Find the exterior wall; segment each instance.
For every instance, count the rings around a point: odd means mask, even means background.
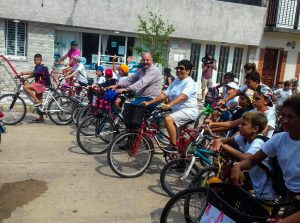
[[[263,31],[266,11],[266,7],[260,7],[234,3],[212,0],[190,0],[186,1],[170,0],[146,0],[142,1],[126,0],[91,0],[87,1],[81,0],[67,0],[63,1],[59,0],[46,1],[34,0],[29,1],[11,0],[0,0],[0,17],[5,18],[17,19],[78,27],[84,27],[98,29],[124,32],[135,33],[138,23],[138,15],[147,15],[147,5],[154,11],[160,10],[163,18],[168,20],[174,24],[176,30],[172,37],[200,40],[250,45],[258,45],[260,41]],[[117,15],[112,17],[112,12],[125,14],[127,19],[122,19]]]
[[[5,50],[5,20],[0,18],[0,54],[4,52]]]
[[[285,51],[287,51],[287,60],[285,68],[284,78],[282,79],[287,80],[288,80],[295,77],[295,76],[298,54],[300,51],[300,35],[295,34],[283,33],[279,33],[271,32],[273,33],[266,32],[263,37],[259,47],[256,48],[255,56],[254,60],[250,55],[249,61],[252,62],[256,63],[257,66],[259,62],[260,50],[266,48],[273,48]],[[291,41],[295,41],[295,45],[296,45],[294,49],[292,49],[292,47],[287,46],[287,42],[293,42]],[[275,76],[274,81],[277,80]]]
[[[178,40],[171,40],[169,46],[169,59],[168,64],[171,69],[177,66],[177,64],[180,60],[185,59],[190,59],[191,49],[191,43],[190,41]]]

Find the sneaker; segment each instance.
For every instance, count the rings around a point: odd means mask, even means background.
[[[36,107],[40,106],[41,104],[41,102],[35,102],[33,106]]]
[[[176,146],[174,145],[170,145],[161,149],[164,151],[170,153],[178,153],[178,150]]]

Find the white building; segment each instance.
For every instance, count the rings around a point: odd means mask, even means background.
[[[154,11],[159,11],[164,19],[174,24],[175,32],[170,39],[168,57],[169,67],[175,67],[178,61],[183,58],[191,60],[194,64],[193,78],[200,84],[201,76],[201,60],[207,52],[212,53],[218,62],[218,70],[213,73],[213,81],[220,81],[225,72],[232,71],[243,81],[242,66],[249,61],[255,61],[261,65],[260,52],[262,48],[274,47],[270,38],[274,38],[274,34],[266,31],[264,35],[265,20],[267,13],[266,1],[262,0],[191,0],[187,1],[167,0],[146,0],[142,1],[124,0],[92,0],[88,1],[80,0],[35,0],[27,1],[9,0],[0,0],[0,50],[2,49],[19,71],[23,67],[32,67],[34,54],[41,53],[45,64],[49,65],[53,63],[56,58],[63,55],[69,48],[70,42],[75,39],[78,43],[83,56],[87,59],[88,68],[92,69],[95,64],[109,64],[110,57],[117,53],[120,62],[126,62],[129,55],[137,57],[132,49],[138,42],[137,36],[138,16],[147,17],[147,6]],[[295,59],[290,59],[292,52],[296,55],[300,48],[297,39],[297,33],[293,38],[283,38],[282,42],[285,44],[281,49],[278,45],[277,50],[287,49],[287,42],[296,43],[296,47],[289,52],[288,61],[295,64]],[[286,66],[286,73],[290,70],[294,68]],[[281,41],[274,39],[275,45]],[[281,55],[278,50],[278,58]]]

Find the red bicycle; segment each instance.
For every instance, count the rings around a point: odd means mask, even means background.
[[[177,144],[180,153],[171,153],[164,151],[165,144],[163,142],[169,142],[169,136],[159,127],[159,123],[162,118],[167,115],[171,111],[165,111],[158,107],[147,115],[144,107],[131,104],[125,104],[124,122],[128,129],[125,131],[117,135],[111,143],[108,149],[107,154],[108,161],[111,168],[117,175],[126,178],[137,177],[143,174],[144,172],[149,166],[151,162],[156,148],[160,149],[163,153],[166,161],[171,160],[179,156],[183,158],[189,151],[191,152],[195,149],[194,142],[202,128],[188,129],[186,125],[194,123],[192,122],[187,123],[181,128]]]

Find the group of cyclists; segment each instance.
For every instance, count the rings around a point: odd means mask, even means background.
[[[300,96],[291,94],[290,90],[291,82],[285,81],[283,88],[274,92],[267,86],[260,82],[260,75],[256,70],[255,64],[249,62],[244,66],[245,80],[245,85],[240,88],[234,80],[234,75],[230,72],[225,74],[223,82],[215,88],[223,88],[223,98],[218,101],[219,108],[209,117],[205,121],[214,133],[230,131],[229,137],[215,139],[212,143],[215,151],[225,151],[240,161],[232,168],[231,179],[232,183],[237,185],[242,171],[248,170],[255,195],[268,202],[274,201],[278,195],[274,189],[268,176],[257,164],[261,162],[271,169],[270,159],[276,157],[282,171],[288,198],[298,200],[294,207],[288,207],[284,213],[284,218],[278,222],[300,222],[300,100]],[[105,69],[101,66],[96,67],[96,77],[93,81],[93,85],[102,89],[111,89],[120,94],[130,91],[135,93],[135,98],[131,103],[149,108],[153,108],[163,101],[162,109],[171,111],[164,118],[164,123],[170,138],[170,144],[163,149],[169,153],[178,153],[177,143],[177,129],[185,124],[196,120],[199,114],[199,103],[197,99],[197,90],[196,83],[190,76],[193,66],[189,60],[180,60],[175,68],[176,78],[170,78],[170,69],[165,69],[166,81],[155,64],[151,52],[144,52],[141,57],[140,67],[135,75],[128,75],[129,67],[125,64],[116,67],[114,58],[112,69]],[[17,74],[26,78],[34,77],[36,81],[32,84],[26,83],[23,90],[35,100],[34,106],[40,106],[42,102],[42,94],[50,84],[47,69],[42,63],[42,57],[39,53],[34,58],[35,67],[33,71]],[[89,79],[84,69],[77,47],[77,43],[73,41],[69,52],[57,62],[61,62],[69,56],[68,68],[63,71],[63,77],[68,82],[75,78],[75,88],[88,86]],[[281,125],[281,132],[274,134],[275,126],[279,120]],[[40,116],[36,121],[43,122],[44,118]]]

